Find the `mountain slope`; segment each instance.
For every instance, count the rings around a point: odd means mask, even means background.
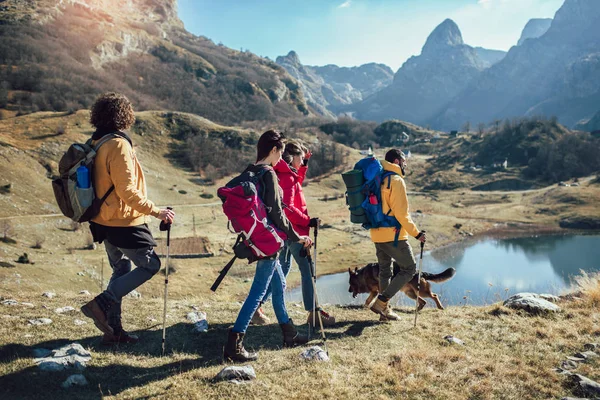
[[[123,3],[104,0],[48,0],[35,2],[3,1],[0,16],[0,108],[5,107],[14,113],[43,110],[62,110],[87,108],[99,93],[109,90],[120,91],[130,97],[137,109],[170,109],[196,113],[215,121],[228,123],[277,117],[298,117],[309,112],[296,82],[279,65],[248,52],[240,52],[216,45],[207,38],[195,36],[185,31],[177,15],[176,0],[142,0]]]
[[[489,122],[493,119],[524,115],[556,115],[563,124],[571,126],[581,119],[590,118],[597,110],[597,105],[600,99],[600,2],[593,0],[566,0],[563,6],[558,10],[550,28],[544,35],[536,39],[525,40],[522,45],[513,47],[504,59],[484,72],[436,118],[432,119],[432,125],[440,129],[454,129],[466,122]]]
[[[550,27],[552,23],[551,17],[546,19],[533,19],[529,20],[523,30],[520,38],[517,45],[519,46],[523,44],[527,39],[534,39],[539,37],[546,33]]]
[[[487,66],[479,57],[476,50],[465,44],[458,26],[451,20],[447,19],[437,27],[429,36],[419,56],[414,56],[407,60],[395,75],[393,84],[351,108],[358,118],[379,121],[393,118],[409,121],[416,124],[425,125],[429,119],[458,94]]]
[[[387,86],[392,82],[393,72],[387,65],[373,63],[365,64],[358,67],[340,67],[336,65],[314,66],[303,65],[297,53],[291,50],[287,55],[277,57],[276,62],[288,71],[300,84],[308,104],[321,115],[334,118],[338,110],[344,106],[356,103]]]

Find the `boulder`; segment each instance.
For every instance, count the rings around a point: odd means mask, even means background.
[[[582,375],[574,374],[569,377],[569,384],[573,390],[575,394],[583,396],[591,396],[600,397],[600,384]]]
[[[314,346],[308,349],[307,349],[300,354],[300,358],[304,360],[311,361],[330,361],[330,359],[326,352],[318,346]]]
[[[443,338],[445,340],[450,344],[456,344],[461,346],[465,346],[465,344],[462,340],[455,337],[451,335],[448,335]]]
[[[5,299],[7,300],[2,300],[1,304],[6,306],[10,306],[17,305],[18,303],[16,300],[12,299]]]
[[[256,374],[254,369],[250,364],[245,366],[233,366],[227,367],[223,369],[213,378],[213,382],[226,381],[247,381],[256,379]]]
[[[504,302],[504,306],[515,309],[521,309],[531,313],[561,312],[561,308],[556,305],[534,293],[519,293],[510,297]]]
[[[28,320],[29,324],[32,325],[36,326],[41,325],[47,325],[52,324],[53,321],[51,319],[47,318],[40,318],[36,319]]]
[[[51,292],[45,292],[41,295],[44,297],[51,299],[55,297],[56,295],[55,293]]]
[[[60,371],[70,369],[83,370],[91,359],[91,354],[78,343],[73,343],[51,351],[51,353],[43,357],[39,357],[35,359],[35,362],[42,371]]]
[[[207,314],[201,311],[195,311],[187,314],[186,318],[194,324],[193,330],[196,332],[203,333],[208,331],[208,327]]]
[[[75,308],[71,306],[66,306],[64,307],[56,308],[55,311],[58,314],[62,314],[71,312],[75,311]]]

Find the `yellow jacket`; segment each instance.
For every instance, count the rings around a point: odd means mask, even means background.
[[[102,205],[99,214],[91,220],[102,225],[116,227],[136,226],[144,223],[148,215],[158,217],[159,209],[147,197],[146,185],[142,168],[130,143],[124,138],[119,137],[109,140],[100,147],[94,161],[93,179],[96,196],[100,198],[104,196],[113,184],[115,188]]]
[[[400,166],[383,160],[382,164],[385,171],[395,172],[398,175],[392,175],[390,187],[388,190],[388,178],[385,178],[381,185],[381,193],[383,214],[385,214],[391,209],[390,216],[394,216],[402,226],[398,240],[408,240],[409,235],[415,238],[420,232],[410,216],[406,187]],[[374,243],[380,243],[393,242],[395,238],[395,228],[391,227],[389,228],[378,228],[370,230],[371,238]]]

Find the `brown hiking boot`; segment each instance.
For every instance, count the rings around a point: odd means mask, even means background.
[[[375,313],[379,314],[384,317],[388,320],[398,320],[401,318],[396,314],[394,313],[389,305],[389,301],[385,302],[377,298],[377,299],[370,309]],[[381,322],[381,317],[380,320]]]
[[[243,339],[245,335],[244,333],[239,333],[229,330],[228,335],[228,340],[226,345],[224,349],[223,357],[225,361],[240,362],[255,361],[258,357],[258,353],[251,353],[247,351],[243,346]]]
[[[320,308],[316,311],[320,313],[323,327],[330,327],[334,325],[336,321],[334,316],[331,315]],[[308,318],[307,322],[309,326],[313,327],[313,315],[314,317],[316,327],[320,327],[319,315],[312,311],[308,313]]]
[[[271,323],[270,318],[268,318],[265,314],[262,309],[260,306],[254,314],[251,320],[251,324],[259,326],[267,325]]]
[[[105,333],[102,339],[101,343],[104,345],[127,344],[136,344],[139,340],[139,336],[135,335],[129,333],[122,329],[119,333],[113,334],[107,334]]]
[[[308,343],[308,337],[298,333],[296,328],[293,323],[292,318],[285,324],[279,324],[282,330],[283,336],[283,347],[293,347],[304,344]]]
[[[81,312],[87,317],[92,319],[96,327],[106,334],[112,335],[115,333],[108,323],[106,314],[99,305],[96,297],[85,305],[80,308]]]

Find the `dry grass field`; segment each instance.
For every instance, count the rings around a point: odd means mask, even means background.
[[[91,250],[87,226],[75,226],[57,212],[48,175],[56,172],[56,162],[70,141],[83,140],[91,133],[85,110],[73,114],[41,113],[0,121],[0,187],[11,184],[7,192],[0,194],[0,238],[5,232],[15,243],[0,242],[0,297],[32,305],[0,306],[0,398],[58,398],[291,398],[520,399],[550,399],[572,394],[564,377],[552,371],[567,357],[582,349],[583,343],[600,342],[600,323],[598,277],[589,277],[580,299],[561,301],[562,312],[552,316],[532,316],[496,305],[481,307],[451,307],[441,312],[428,308],[420,315],[418,327],[413,329],[411,309],[399,309],[403,319],[395,324],[379,323],[371,311],[353,308],[331,307],[339,322],[327,334],[331,363],[313,364],[298,360],[299,349],[280,349],[280,330],[276,325],[249,328],[247,346],[260,352],[260,361],[253,363],[259,379],[246,385],[213,384],[209,380],[222,368],[220,356],[228,327],[232,324],[250,286],[254,268],[238,261],[215,294],[208,289],[230,256],[230,248],[236,238],[227,229],[218,198],[206,199],[199,195],[214,194],[225,178],[210,186],[197,185],[198,174],[175,167],[166,156],[173,140],[167,132],[132,136],[147,177],[150,198],[161,205],[172,205],[178,215],[171,234],[183,242],[196,235],[205,238],[215,257],[177,260],[177,272],[170,278],[167,329],[168,355],[160,356],[163,281],[159,274],[139,289],[142,298],[125,300],[125,326],[142,336],[142,344],[104,349],[93,324],[75,325],[74,319],[85,319],[81,313],[58,315],[53,310],[68,305],[78,308],[90,298],[77,293],[86,289],[94,296],[110,275],[103,246]],[[429,235],[428,250],[465,240],[493,232],[508,235],[557,231],[560,218],[577,215],[600,217],[600,185],[592,179],[582,180],[580,187],[548,187],[524,192],[477,192],[466,189],[424,192],[410,180],[425,171],[429,157],[416,155],[411,158],[407,181],[413,219]],[[311,180],[304,189],[312,216],[320,216],[325,226],[319,234],[319,274],[337,273],[375,261],[374,249],[366,231],[350,222],[344,198],[322,202],[323,197],[336,197],[345,190],[339,173]],[[59,385],[69,374],[39,372],[34,365],[31,353],[33,349],[77,341],[92,352],[92,361],[84,373],[90,385],[65,391]],[[211,329],[205,334],[194,333],[185,318],[193,305],[206,312]],[[600,379],[596,362],[580,366],[579,372],[593,379]],[[465,347],[446,346],[443,337],[451,334],[467,342]],[[162,112],[145,112],[140,117],[160,126]],[[294,304],[288,307],[299,325],[305,322],[305,313]],[[54,320],[50,326],[30,326],[27,320],[44,317]],[[300,283],[297,268],[293,267],[287,285],[292,287]],[[157,238],[164,239],[157,220],[150,220],[150,228]],[[25,252],[33,265],[15,262]],[[40,296],[46,290],[58,294],[51,300]],[[353,151],[348,167],[361,156]],[[456,179],[474,179],[455,172]],[[214,125],[204,119],[208,130]]]

